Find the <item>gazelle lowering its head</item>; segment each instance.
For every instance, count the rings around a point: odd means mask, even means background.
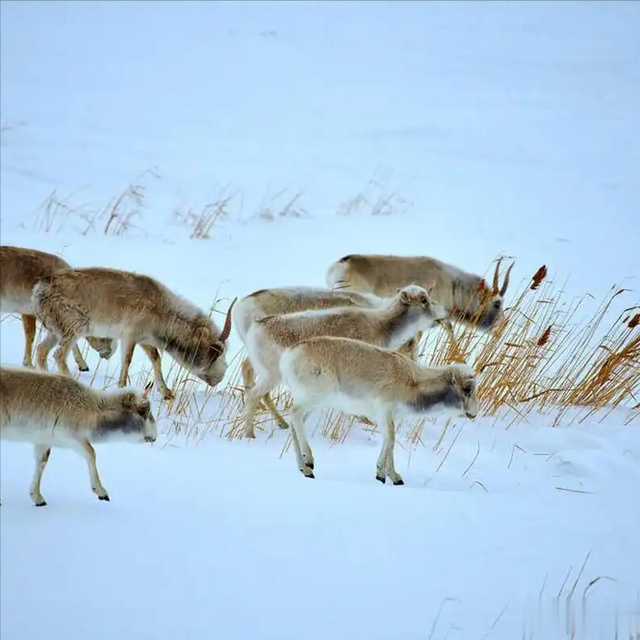
[[[223,379],[227,368],[226,355],[226,343],[231,330],[231,306],[221,332],[211,318],[194,305],[151,277],[131,272],[107,268],[94,267],[64,270],[35,285],[33,296],[34,309],[48,331],[37,348],[37,364],[40,369],[46,370],[48,354],[55,345],[60,344],[53,354],[59,371],[69,374],[66,360],[69,349],[80,335],[97,335],[121,340],[122,363],[118,385],[126,387],[129,368],[136,343],[140,345],[151,361],[156,380],[165,398],[173,397],[162,374],[159,350],[167,351],[176,361],[209,385],[215,386]]]
[[[344,257],[332,264],[327,271],[326,278],[329,287],[339,290],[350,290],[373,294],[380,297],[388,296],[399,287],[414,283],[429,289],[432,296],[446,308],[452,319],[475,326],[483,330],[491,330],[502,317],[504,297],[508,288],[513,262],[508,269],[501,287],[499,284],[499,269],[502,258],[497,261],[491,290],[482,277],[464,271],[457,267],[429,257],[352,254]]]
[[[395,431],[394,418],[397,414],[424,414],[436,411],[442,411],[474,419],[478,412],[475,374],[467,364],[454,364],[437,367],[426,367],[397,352],[355,340],[332,337],[318,337],[303,340],[283,351],[280,361],[281,376],[292,395],[293,405],[292,411],[293,443],[299,469],[306,477],[314,478],[314,458],[305,433],[304,421],[315,408],[326,407],[352,414],[366,416],[383,430],[383,445],[377,461],[376,479],[383,483],[389,478],[394,485],[404,485],[402,477],[395,469],[394,456]]]
[[[40,491],[41,479],[53,446],[73,449],[87,461],[92,490],[100,500],[109,501],[109,495],[100,480],[96,464],[96,455],[92,444],[114,442],[153,443],[157,437],[157,426],[147,396],[152,383],[142,393],[126,390],[112,392],[94,389],[66,375],[4,366],[0,370],[0,439],[34,443],[36,466],[30,489],[31,498],[36,506],[45,506],[46,502]]]
[[[250,327],[246,336],[248,356],[257,376],[256,384],[248,391],[246,398],[245,433],[246,437],[254,437],[253,423],[258,406],[262,397],[278,385],[281,379],[279,365],[280,357],[284,349],[306,338],[318,336],[335,336],[352,338],[380,346],[397,349],[418,332],[428,330],[439,324],[448,322],[446,311],[421,287],[411,285],[402,289],[382,307],[373,308],[346,307],[269,316],[256,320]]]
[[[59,256],[37,250],[7,245],[2,245],[0,249],[0,307],[2,313],[21,315],[25,340],[23,366],[33,367],[32,358],[33,345],[36,334],[36,318],[32,301],[32,291],[38,280],[48,277],[54,272],[72,267]],[[92,348],[97,351],[101,358],[110,359],[117,347],[115,340],[86,336],[87,341]],[[73,344],[73,356],[80,371],[90,371],[77,345]]]

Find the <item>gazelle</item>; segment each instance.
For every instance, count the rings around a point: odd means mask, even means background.
[[[92,267],[65,270],[54,274],[36,285],[33,294],[34,310],[47,329],[47,334],[37,347],[37,364],[40,369],[46,370],[48,353],[57,345],[54,355],[59,372],[69,374],[66,360],[69,349],[80,335],[97,335],[121,340],[122,360],[118,386],[125,387],[135,345],[139,344],[152,363],[155,378],[164,397],[168,399],[173,396],[163,377],[159,350],[165,350],[180,364],[209,385],[215,386],[223,379],[227,368],[226,345],[231,329],[231,312],[235,300],[228,311],[222,332],[203,311],[150,276],[110,268]]]
[[[35,506],[45,506],[46,502],[40,491],[42,475],[49,459],[52,446],[70,448],[86,459],[88,465],[92,490],[100,500],[109,501],[109,496],[98,475],[95,451],[92,444],[114,442],[153,443],[157,437],[157,427],[147,396],[153,383],[148,384],[143,393],[128,390],[106,391],[94,389],[64,374],[40,372],[32,369],[2,366],[0,370],[0,439],[33,443],[36,465],[30,489],[30,494]]]
[[[234,307],[232,315],[233,324],[245,347],[248,330],[256,320],[271,315],[277,315],[342,307],[376,308],[386,304],[387,300],[371,295],[348,291],[334,291],[324,288],[304,286],[294,286],[259,290],[239,300]],[[244,386],[247,391],[255,385],[255,373],[248,357],[241,362],[241,372]],[[266,408],[274,417],[281,428],[286,429],[290,427],[278,411],[269,393],[266,393],[262,400]]]
[[[513,263],[508,267],[502,286],[499,286],[499,270],[502,259],[497,260],[491,290],[482,276],[466,272],[455,266],[430,257],[369,254],[352,254],[332,263],[326,273],[326,280],[329,287],[340,291],[349,290],[383,297],[391,295],[398,288],[411,284],[417,284],[430,290],[432,296],[445,307],[452,319],[475,326],[482,330],[491,330],[502,317],[504,297],[508,288]],[[422,336],[418,335],[410,350],[414,352]]]
[[[6,245],[0,247],[0,307],[2,313],[21,315],[25,342],[23,365],[27,367],[33,367],[32,355],[36,332],[36,319],[32,302],[32,290],[38,280],[49,276],[56,271],[72,268],[65,260],[53,254],[33,249]],[[101,358],[110,359],[117,347],[117,342],[111,339],[86,336],[87,343],[97,351]],[[77,345],[73,344],[73,355],[79,370],[85,372],[90,370]]]
[[[333,337],[317,337],[303,340],[283,351],[280,360],[280,370],[283,381],[291,393],[293,402],[292,419],[294,449],[299,470],[307,477],[314,478],[314,458],[305,433],[304,424],[307,416],[316,408],[325,407],[357,415],[365,415],[383,430],[383,445],[377,461],[376,479],[383,483],[389,478],[395,486],[405,483],[395,468],[394,457],[395,430],[394,421],[396,414],[407,413],[422,415],[436,411],[453,412],[474,420],[478,412],[475,373],[468,365],[459,363],[436,367],[422,366],[403,354],[356,340]]]
[[[380,346],[397,349],[417,332],[431,329],[440,323],[448,323],[446,311],[422,287],[412,285],[403,288],[383,306],[375,308],[346,307],[262,317],[251,324],[246,337],[248,356],[257,375],[257,382],[248,392],[246,398],[245,437],[254,437],[253,423],[258,406],[262,397],[278,385],[281,379],[279,367],[280,356],[283,350],[306,338],[318,336],[332,336],[349,337]]]

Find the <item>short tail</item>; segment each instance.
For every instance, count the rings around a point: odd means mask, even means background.
[[[349,260],[350,256],[346,256],[331,264],[326,273],[325,279],[328,288],[336,290],[341,289],[345,289],[350,287],[350,283],[348,275],[349,269]]]

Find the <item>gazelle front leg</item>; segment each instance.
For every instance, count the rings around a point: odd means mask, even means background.
[[[89,472],[92,490],[100,500],[107,501],[111,501],[106,490],[100,480],[96,464],[96,457],[95,450],[87,440],[83,439],[74,442],[72,448],[87,461]]]
[[[161,365],[161,357],[159,351],[153,346],[144,344],[140,344],[140,346],[151,362],[155,379],[165,400],[170,400],[174,398],[174,394],[168,387],[163,377]]]
[[[35,445],[34,448],[35,464],[36,462],[34,473],[30,487],[30,495],[35,506],[38,507],[46,506],[47,503],[41,493],[40,486],[43,473],[50,456],[50,447],[43,445]]]
[[[384,426],[383,431],[383,441],[382,448],[377,463],[376,479],[384,484],[387,476],[395,486],[404,485],[404,481],[395,469],[394,458],[395,433],[396,431],[391,412],[385,412],[380,417],[378,423],[380,426]]]

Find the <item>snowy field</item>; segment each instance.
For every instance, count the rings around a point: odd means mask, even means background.
[[[2,2],[0,6],[1,242],[54,252],[76,266],[109,266],[150,274],[222,320],[231,299],[265,287],[323,284],[328,264],[348,253],[369,252],[431,255],[476,273],[486,274],[499,254],[514,257],[513,291],[543,265],[568,298],[591,294],[596,305],[612,287],[629,289],[611,307],[612,318],[638,302],[640,287],[640,195],[640,4],[632,2],[126,2]],[[34,509],[27,493],[33,467],[31,445],[1,442],[0,631],[1,640],[234,639],[503,640],[639,640],[640,634],[640,420],[629,412],[640,390],[631,388],[628,405],[589,416],[571,409],[559,427],[551,427],[552,416],[532,413],[513,427],[508,414],[471,421],[430,419],[416,442],[408,419],[399,432],[395,464],[406,486],[383,486],[374,479],[381,434],[356,422],[342,443],[322,435],[326,413],[318,411],[307,428],[316,459],[316,480],[307,480],[298,472],[287,433],[261,412],[255,442],[230,437],[243,404],[236,387],[242,344],[231,332],[228,377],[213,391],[189,381],[171,405],[152,393],[161,434],[156,444],[96,446],[98,469],[112,501],[101,502],[91,493],[84,460],[68,450],[54,449],[41,486],[48,506]],[[24,342],[19,318],[1,319],[1,363],[21,364]],[[114,387],[120,357],[102,361],[81,343],[91,370],[79,379],[96,386]],[[137,348],[130,376],[138,387],[150,379],[150,364]],[[170,387],[186,377],[166,354],[162,365]],[[118,214],[105,234],[110,210]]]

